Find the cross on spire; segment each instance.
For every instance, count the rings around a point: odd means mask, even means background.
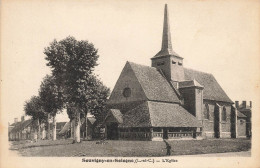
[[[173,51],[172,47],[171,38],[170,27],[168,13],[167,4],[165,4],[164,13],[164,20],[163,31],[162,42],[161,51],[157,53],[154,57],[157,57],[169,55],[173,55],[178,56],[178,54]]]

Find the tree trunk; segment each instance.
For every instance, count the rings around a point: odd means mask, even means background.
[[[48,114],[48,118],[47,121],[48,119],[47,124],[48,130],[47,135],[47,139],[50,140],[50,124],[49,120],[50,118],[50,114]]]
[[[56,115],[57,114],[53,115],[53,136],[52,136],[54,141],[55,139],[56,141]]]
[[[80,120],[80,114],[78,111],[77,114],[75,115],[77,115],[75,120],[74,135],[74,141],[78,143],[80,142],[80,123],[81,125]]]
[[[74,121],[73,120],[75,119],[72,119],[70,125],[71,123],[70,128],[70,138],[73,139],[74,139],[74,130],[73,132],[74,128],[73,126],[75,125],[73,125]]]
[[[76,137],[75,132],[76,127],[75,122],[76,118],[75,117],[72,121],[72,130],[73,142],[75,143],[76,142],[75,137]]]
[[[86,127],[85,130],[86,130],[85,139],[88,140],[88,131],[87,133],[88,129],[88,121],[87,114],[89,113],[86,113],[85,120]]]
[[[38,132],[37,139],[40,139],[41,131],[40,122],[38,117],[38,122],[37,120],[38,124],[37,122],[38,126],[37,124],[38,128]]]
[[[46,137],[45,123],[42,123],[41,126],[42,127],[41,134],[42,139],[45,139]]]

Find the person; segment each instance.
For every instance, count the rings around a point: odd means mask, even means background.
[[[171,147],[168,143],[166,147],[167,151],[166,155],[169,156],[171,155]]]

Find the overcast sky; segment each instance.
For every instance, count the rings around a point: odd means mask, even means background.
[[[43,51],[55,37],[58,41],[68,36],[73,36],[78,40],[87,40],[93,43],[99,50],[99,65],[95,71],[103,82],[112,90],[124,65],[128,61],[150,66],[152,57],[160,50],[162,33],[164,4],[168,3],[169,16],[173,47],[174,51],[184,58],[184,67],[197,70],[212,73],[232,100],[256,100],[256,95],[259,90],[259,41],[259,1],[150,1],[102,1],[97,2],[89,1],[58,1],[53,2],[47,1],[2,1],[1,43],[2,99],[2,113],[5,121],[13,122],[13,117],[20,117],[24,114],[23,107],[25,101],[38,94],[38,90],[43,77],[50,73],[50,69],[46,66]],[[64,118],[65,114],[59,119]]]

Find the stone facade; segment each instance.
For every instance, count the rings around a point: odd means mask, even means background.
[[[243,118],[238,117],[237,123],[238,137],[246,137],[247,136],[246,127],[246,120],[247,119]]]
[[[232,121],[231,118],[232,118],[231,113],[231,104],[228,103],[218,102],[217,103],[213,101],[204,100],[203,107],[204,105],[203,118],[203,128],[204,136],[208,138],[215,138],[213,137],[220,138],[231,138],[232,127],[231,122]]]

